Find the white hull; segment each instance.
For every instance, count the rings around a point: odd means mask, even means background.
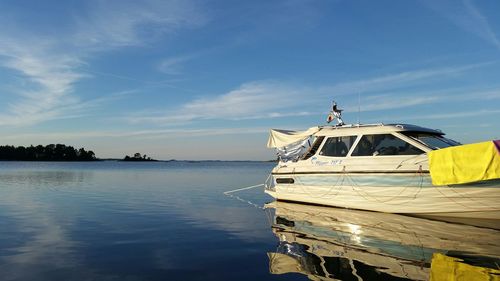
[[[426,176],[415,178],[406,185],[398,186],[390,186],[388,182],[395,181],[390,179],[399,176],[389,175],[379,175],[386,185],[371,185],[360,178],[364,176],[351,175],[333,176],[324,175],[322,176],[314,175],[316,184],[302,184],[308,176],[287,176],[295,179],[295,184],[277,184],[271,188],[266,189],[266,193],[279,200],[299,202],[355,209],[391,213],[432,216],[470,218],[493,219],[500,219],[500,195],[498,181],[492,182],[488,185],[483,184],[476,186],[472,185],[460,186],[433,186],[427,183]]]
[[[500,221],[500,142],[487,142],[462,146],[451,140],[444,138],[443,132],[411,125],[381,125],[355,125],[331,127],[320,127],[303,132],[271,131],[269,146],[279,148],[280,161],[272,172],[272,181],[266,183],[266,192],[277,199],[282,200],[380,212],[439,217],[492,219]],[[314,136],[315,140],[308,152],[297,158],[291,157],[296,150],[304,146],[301,142],[296,141],[304,136]]]

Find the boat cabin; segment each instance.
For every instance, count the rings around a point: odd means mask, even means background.
[[[318,152],[318,155],[334,157],[359,156],[379,156],[402,155],[416,155],[424,153],[431,150],[457,145],[459,143],[443,137],[444,133],[438,131],[410,125],[381,125],[385,127],[377,126],[357,127],[347,128],[323,129],[316,134],[316,139],[308,154],[302,159],[307,159]]]
[[[425,153],[436,149],[459,145],[459,143],[444,137],[444,133],[440,131],[408,124],[372,124],[370,125],[351,125],[315,127],[303,132],[284,131],[272,130],[268,145],[277,149],[281,166],[300,167],[308,166],[323,167],[343,165],[356,166],[365,166],[371,163],[374,169],[378,165],[383,166],[390,163],[393,170],[395,165],[401,165],[405,160],[423,155],[426,160]]]

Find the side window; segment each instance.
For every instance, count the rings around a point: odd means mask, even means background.
[[[375,148],[373,144],[375,135],[363,135],[354,150],[352,154],[352,156],[371,156],[375,153]]]
[[[345,136],[343,137],[331,137],[326,140],[319,154],[320,155],[324,156],[345,157],[348,153],[353,144],[356,139],[356,136]]]
[[[324,136],[321,136],[317,137],[313,144],[310,148],[308,152],[303,156],[301,160],[305,160],[308,159],[316,153],[319,147],[322,143],[325,137]]]
[[[420,154],[424,152],[412,145],[390,134],[385,134],[381,135],[363,135],[358,144],[355,148],[352,154],[354,156],[366,156],[389,155],[416,155]]]

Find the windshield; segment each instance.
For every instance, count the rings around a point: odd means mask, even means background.
[[[440,135],[428,133],[418,132],[403,132],[404,135],[411,137],[419,141],[424,144],[433,149],[439,149],[448,147],[453,146],[460,145],[460,143],[450,139],[445,138]]]

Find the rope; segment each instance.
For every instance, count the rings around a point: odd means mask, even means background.
[[[390,205],[400,205],[405,204],[415,199],[420,192],[423,187],[423,175],[420,167],[420,169],[416,172],[412,181],[416,179],[419,175],[420,177],[420,182],[418,188],[413,196],[405,201],[398,203],[387,203],[399,197],[397,196],[399,195],[409,187],[410,186],[405,186],[403,190],[397,195],[392,197],[385,200],[379,200],[379,199],[375,197],[369,198],[370,197],[367,193],[366,195],[368,196],[363,195],[361,191],[356,188],[360,187],[358,185],[351,177],[346,171],[346,175],[347,179],[351,182],[351,189],[366,200],[369,201],[374,201],[380,203],[384,203]]]
[[[464,199],[467,199],[475,203],[477,203],[477,205],[481,205],[485,206],[490,209],[495,209],[495,207],[491,206],[488,205],[481,201],[476,200],[473,198],[456,191],[454,187],[452,186],[448,186],[448,188],[450,188],[452,192],[456,194],[459,198],[460,197]],[[439,190],[439,187],[436,187],[436,188],[442,195],[447,196]],[[465,205],[458,203],[460,202],[453,201],[456,203],[463,206]],[[471,208],[470,206],[466,206],[464,207]]]
[[[262,186],[264,186],[264,184],[257,184],[259,185],[255,185],[247,187],[237,189],[223,192],[223,194],[228,195],[228,194],[240,191],[251,189]]]
[[[237,189],[223,192],[223,194],[229,197],[236,199],[240,201],[248,204],[258,209],[264,210],[265,208],[262,206],[260,206],[248,200],[243,199],[236,195],[233,195],[232,193],[240,191],[247,190],[263,186],[266,184],[257,184],[259,185],[255,185]]]
[[[323,198],[327,196],[330,197],[334,197],[338,195],[342,189],[345,178],[345,174],[343,172],[340,177],[339,175],[334,185],[329,185],[329,189],[326,192],[322,194],[316,194],[312,193],[306,188],[305,188],[300,179],[300,176],[294,177],[298,184],[304,193],[313,198]],[[335,193],[331,192],[336,188]],[[345,165],[344,167],[344,172],[345,170]]]

